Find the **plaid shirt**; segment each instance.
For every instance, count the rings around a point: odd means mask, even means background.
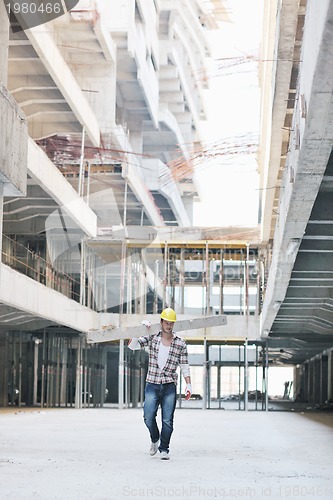
[[[138,342],[142,348],[148,347],[149,360],[147,377],[146,378],[146,382],[157,384],[173,383],[177,384],[177,379],[178,377],[176,371],[179,364],[188,364],[188,358],[187,347],[185,341],[174,333],[173,334],[173,339],[171,343],[168,357],[165,365],[162,370],[159,369],[158,364],[158,355],[161,338],[161,331],[155,335],[143,336],[138,338]]]

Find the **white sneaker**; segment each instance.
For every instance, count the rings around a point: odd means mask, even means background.
[[[158,441],[155,443],[151,442],[150,453],[151,456],[153,456],[157,453],[159,444],[159,441]]]
[[[160,459],[163,460],[169,460],[170,458],[169,454],[167,454],[169,453],[165,451],[161,451],[160,454]]]

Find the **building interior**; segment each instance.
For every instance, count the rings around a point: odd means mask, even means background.
[[[210,33],[233,21],[225,0],[84,0],[62,3],[60,14],[41,19],[0,3],[0,393],[0,406],[99,408],[104,407],[134,408],[142,405],[147,359],[145,351],[133,352],[127,348],[128,331],[141,333],[143,319],[157,324],[165,306],[176,309],[178,322],[206,317],[206,326],[181,332],[188,345],[195,390],[191,401],[184,401],[180,381],[178,406],[188,408],[266,411],[282,408],[333,409],[333,64],[333,0],[307,0],[271,0],[263,3],[261,45],[256,60],[260,93],[260,131],[258,143],[207,144],[201,125],[206,118],[205,93],[209,89]],[[203,194],[195,172],[206,161],[245,152],[255,155],[258,167],[258,218],[255,225],[194,226],[194,206]],[[288,378],[280,378],[280,393],[273,388],[273,378],[288,368]],[[223,318],[224,324],[214,325],[214,318]]]

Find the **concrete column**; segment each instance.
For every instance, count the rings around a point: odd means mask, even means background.
[[[308,362],[303,365],[303,386],[304,390],[303,399],[304,401],[309,402],[310,395],[309,390],[309,382],[310,368],[309,370],[310,363]]]
[[[8,58],[9,36],[9,20],[5,8],[4,2],[0,2],[0,82],[5,86],[7,86],[8,70]]]
[[[328,400],[331,400],[333,397],[333,350],[330,350],[328,354],[328,392],[327,396]]]
[[[180,254],[180,258],[179,279],[179,286],[180,294],[179,292],[180,310],[180,314],[184,314],[185,308],[185,249],[181,247]]]
[[[5,86],[7,86],[8,72],[8,58],[9,36],[9,20],[5,8],[4,2],[0,2],[0,82]],[[0,262],[2,259],[2,236],[3,214],[3,198],[4,186],[2,182],[0,182]],[[1,382],[1,375],[0,380]],[[1,393],[0,396],[1,399]]]
[[[130,142],[132,146],[133,150],[137,154],[141,154],[143,151],[143,140],[142,127],[142,123],[140,122],[136,122],[135,125],[131,123],[130,138]]]
[[[307,386],[308,403],[313,403],[313,382],[314,364],[313,360],[310,360],[308,363],[308,367]]]
[[[323,404],[328,398],[328,355],[326,354],[322,354],[321,359],[320,373],[321,377],[320,382],[320,404]]]
[[[301,369],[301,365],[297,365],[295,368],[294,366],[293,375],[294,393],[296,398],[300,397],[301,391],[301,380],[302,376]]]
[[[141,352],[139,351],[134,351],[133,359],[132,388],[132,405],[134,409],[134,407],[138,407],[140,396],[140,360]]]
[[[7,368],[7,336],[6,332],[0,330],[0,407],[8,406],[8,389]]]
[[[118,382],[118,405],[119,409],[123,409],[124,407],[124,382],[125,378],[124,367],[124,340],[122,339],[120,340],[119,341],[119,361]]]
[[[320,400],[321,388],[321,357],[316,357],[314,361],[314,402],[317,404],[321,402]]]

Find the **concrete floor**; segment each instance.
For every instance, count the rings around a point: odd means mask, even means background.
[[[176,409],[175,428],[171,444],[171,461],[164,461],[148,455],[149,437],[143,422],[141,409],[124,410],[110,409],[23,409],[4,409],[0,410],[1,434],[0,478],[0,498],[18,500],[31,498],[73,500],[89,499],[96,500],[148,498],[153,499],[223,498],[262,499],[333,499],[333,412],[252,412]]]

